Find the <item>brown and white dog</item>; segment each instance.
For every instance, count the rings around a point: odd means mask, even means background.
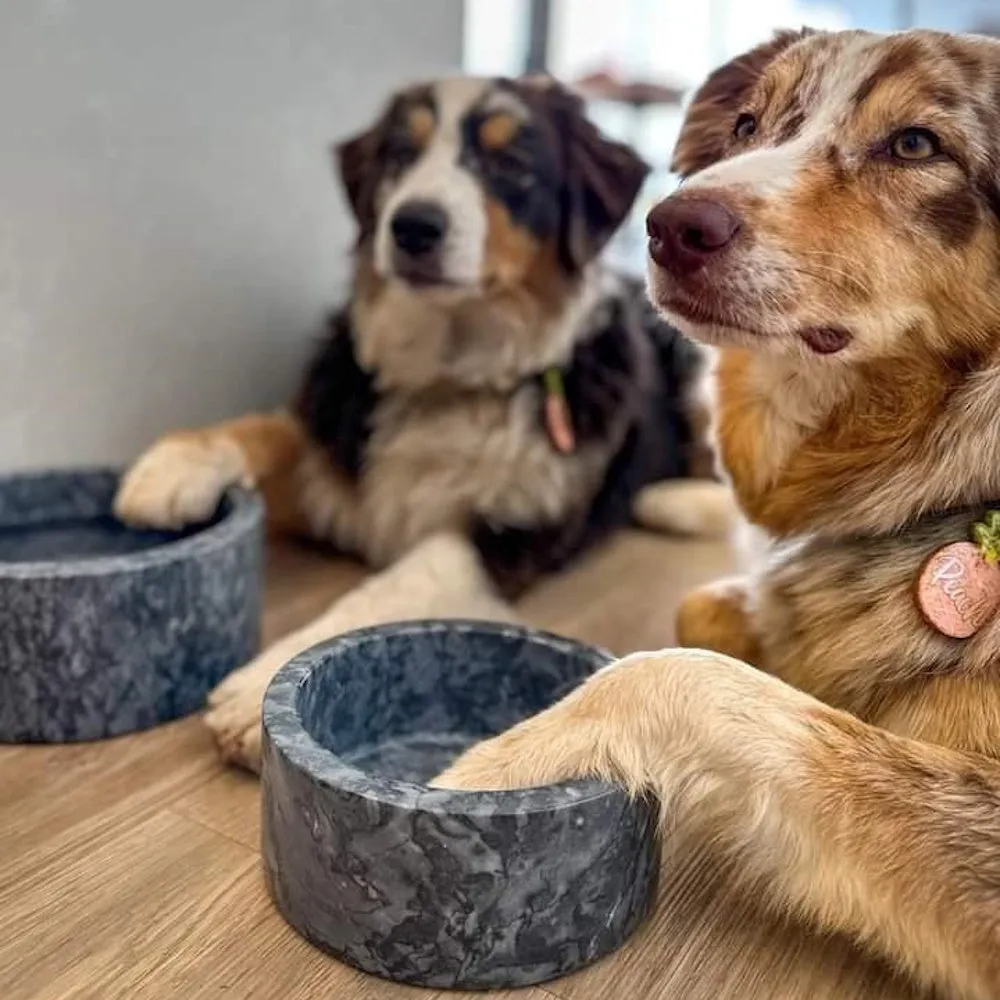
[[[553,709],[470,751],[438,782],[463,788],[520,786],[586,774],[604,775],[660,797],[665,825],[686,828],[769,907],[824,931],[843,932],[940,997],[1000,998],[1000,611],[969,639],[951,638],[925,620],[915,593],[922,568],[936,549],[962,540],[1000,494],[1000,43],[921,31],[893,36],[802,32],[783,34],[714,73],[694,98],[676,150],[676,168],[688,179],[649,215],[651,297],[680,330],[713,348],[714,436],[743,513],[766,544],[750,574],[689,596],[679,612],[679,639],[694,650],[635,655],[606,670]]]
[[[495,594],[512,597],[541,575],[558,569],[635,512],[649,525],[708,531],[725,522],[729,506],[722,485],[703,479],[703,497],[654,485],[711,469],[690,390],[701,361],[698,350],[655,315],[639,284],[616,277],[599,265],[598,254],[630,210],[648,168],[629,148],[605,138],[585,116],[581,99],[549,79],[496,80],[456,78],[410,88],[395,95],[375,124],[337,149],[339,169],[358,228],[354,290],[348,305],[334,316],[289,413],[249,416],[209,429],[168,435],[139,460],[123,482],[116,509],[125,520],[169,528],[210,517],[227,487],[245,480],[261,486],[273,526],[333,543],[388,572],[227,680],[213,696],[209,721],[226,756],[254,767],[258,760],[260,698],[276,667],[301,648],[350,627],[393,618],[448,614],[509,617],[513,612]]]

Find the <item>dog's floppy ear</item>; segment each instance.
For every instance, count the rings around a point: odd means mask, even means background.
[[[363,239],[374,231],[376,220],[375,202],[377,189],[381,179],[379,152],[384,130],[383,118],[363,132],[335,146],[333,152],[335,163],[338,169],[348,202],[360,227],[359,237]]]
[[[797,31],[787,30],[778,31],[773,38],[715,70],[695,94],[689,106],[673,155],[671,169],[685,178],[722,159],[742,104],[769,63],[796,42],[816,32],[812,29],[803,28]]]
[[[559,137],[563,153],[563,177],[559,249],[563,265],[570,271],[578,271],[597,256],[627,216],[649,171],[648,166],[629,146],[609,139],[586,117],[583,99],[550,77],[535,76],[523,79],[523,83],[541,97]]]
[[[597,256],[628,215],[649,171],[649,166],[627,145],[609,140],[584,116],[581,108],[570,137],[565,187],[564,220],[562,250],[567,262],[579,268]]]

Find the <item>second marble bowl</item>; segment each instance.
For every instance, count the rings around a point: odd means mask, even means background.
[[[98,739],[144,729],[199,710],[212,687],[255,654],[259,639],[263,569],[263,507],[259,496],[238,489],[227,494],[213,520],[178,533],[135,530],[116,522],[111,510],[119,478],[114,470],[63,470],[0,477],[0,742],[63,742]]]
[[[651,808],[612,786],[589,782],[498,793],[450,792],[424,785],[470,743],[501,731],[558,700],[609,660],[603,651],[532,630],[481,622],[427,621],[378,627],[352,633],[310,649],[280,670],[265,698],[262,786],[262,843],[269,889],[280,911],[307,939],[366,972],[423,987],[477,989],[524,986],[564,975],[616,949],[641,922],[654,893],[657,856]]]

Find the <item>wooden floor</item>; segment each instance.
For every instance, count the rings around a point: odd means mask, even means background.
[[[222,768],[197,717],[144,734],[86,746],[0,748],[0,1000],[230,998],[234,1000],[414,1000],[461,996],[409,990],[360,975],[308,946],[281,921],[266,897],[259,869],[257,783],[251,777]],[[662,905],[651,921],[619,954],[567,979],[515,994],[523,1000],[793,1000],[910,997],[839,942],[813,942],[764,919],[747,903],[726,896],[724,873],[700,870],[677,845],[666,859]],[[729,560],[720,545],[683,543],[635,533],[623,535],[570,573],[538,588],[521,605],[530,622],[604,645],[617,652],[670,645],[672,613],[679,594],[697,582],[723,574]],[[360,567],[283,547],[271,553],[266,631],[271,639],[305,621],[362,576]]]

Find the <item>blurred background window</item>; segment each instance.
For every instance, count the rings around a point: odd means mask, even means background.
[[[464,63],[468,72],[490,75],[516,75],[528,69],[545,70],[579,87],[589,99],[591,116],[611,134],[634,145],[654,168],[629,223],[620,231],[610,251],[616,264],[637,272],[643,268],[644,238],[642,221],[649,207],[675,187],[677,179],[669,170],[670,155],[682,120],[683,104],[692,89],[715,67],[771,35],[777,28],[808,26],[833,30],[856,28],[885,31],[919,27],[1000,34],[1000,0],[466,0]]]

